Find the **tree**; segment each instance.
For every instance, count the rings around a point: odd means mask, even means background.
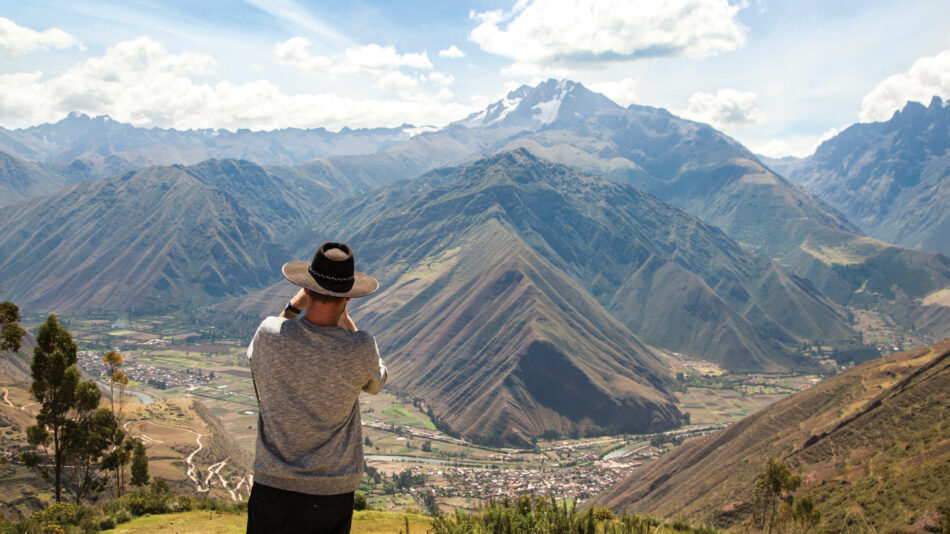
[[[48,447],[51,443],[53,454],[53,478],[56,502],[62,502],[62,472],[66,457],[62,433],[71,411],[76,405],[76,392],[80,382],[80,372],[76,366],[77,358],[77,347],[70,334],[58,322],[56,316],[51,314],[38,330],[31,368],[33,382],[30,389],[31,393],[41,405],[36,424],[27,428],[27,438],[30,443],[37,446]],[[40,467],[41,473],[47,476],[46,467],[41,467],[35,454],[25,454],[24,461],[32,467]]]
[[[108,373],[110,377],[110,400],[113,413],[117,418],[115,404],[115,389],[118,378],[125,377],[124,373],[118,375],[118,367],[123,365],[124,359],[122,355],[115,351],[109,351],[103,356],[102,360],[107,366],[109,368]],[[121,401],[120,403],[120,411],[121,409]]]
[[[431,452],[432,450],[432,445],[431,441],[428,440],[424,441],[420,449],[424,452]]]
[[[8,301],[0,303],[0,350],[18,351],[21,345],[21,341],[25,331],[17,324],[20,320],[19,309],[14,303]]]
[[[753,512],[753,520],[760,530],[765,530],[767,525],[769,534],[775,526],[779,502],[783,502],[790,508],[794,502],[791,493],[801,485],[801,478],[797,475],[792,474],[787,465],[770,457],[767,462],[766,471],[757,475],[754,487]]]
[[[110,378],[110,404],[113,415],[117,422],[110,444],[111,450],[103,461],[103,468],[113,471],[115,482],[115,497],[120,497],[124,487],[125,466],[129,463],[132,449],[131,444],[125,441],[126,435],[121,426],[125,389],[130,381],[123,371],[117,369],[124,364],[124,357],[116,351],[109,351],[103,356],[102,360],[108,367]],[[118,390],[118,404],[116,397]]]
[[[133,438],[134,445],[131,462],[131,485],[139,487],[143,487],[149,484],[148,460],[145,447],[143,442],[137,438]]]
[[[134,446],[133,440],[126,440],[126,435],[117,421],[116,430],[111,442],[112,450],[103,457],[102,468],[113,472],[115,479],[115,494],[116,498],[121,496],[125,486],[125,466],[129,464]]]
[[[93,382],[82,382],[77,391],[77,418],[66,422],[63,431],[63,442],[66,450],[67,460],[72,464],[75,471],[76,489],[76,503],[80,504],[84,496],[94,499],[107,486],[107,477],[98,476],[99,467],[105,468],[101,462],[109,447],[118,428],[117,422],[111,411],[105,408],[97,408],[101,397],[99,390]]]

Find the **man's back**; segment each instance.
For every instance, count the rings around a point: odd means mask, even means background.
[[[386,372],[379,357],[374,337],[364,332],[348,330],[334,326],[316,326],[305,319],[295,320],[270,317],[262,322],[248,350],[248,354],[260,401],[259,431],[255,459],[255,481],[277,488],[316,495],[329,495],[354,491],[358,486],[363,467],[361,425],[358,401],[359,391],[378,392],[385,382]]]

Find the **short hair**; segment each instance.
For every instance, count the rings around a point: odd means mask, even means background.
[[[324,304],[336,304],[344,300],[344,297],[340,297],[328,295],[316,292],[307,288],[305,288],[308,295],[311,300],[320,302]]]

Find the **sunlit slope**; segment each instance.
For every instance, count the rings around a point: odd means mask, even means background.
[[[780,402],[713,435],[691,441],[597,497],[591,505],[653,514],[728,526],[749,517],[754,476],[764,470],[769,455],[787,463],[804,481],[798,495],[812,497],[821,513],[823,530],[840,531],[851,523],[876,531],[896,531],[935,515],[947,502],[946,490],[950,482],[950,339],[932,346],[896,354],[868,362]]]
[[[380,280],[389,285],[415,261],[462,245],[460,238],[489,217],[500,221],[527,246],[581,286],[622,323],[648,343],[718,361],[733,369],[776,369],[807,365],[789,349],[804,339],[837,339],[851,336],[843,311],[808,284],[771,262],[748,253],[719,231],[643,192],[541,160],[526,151],[520,150],[487,158],[463,167],[443,170],[334,206],[318,224],[304,232],[299,254],[315,245],[304,243],[319,235],[345,237],[353,242],[365,267],[384,274]]]

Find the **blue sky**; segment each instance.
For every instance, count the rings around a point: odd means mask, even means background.
[[[820,140],[857,121],[885,120],[907,101],[950,96],[950,2],[707,0],[628,1],[610,0],[524,0],[457,2],[304,1],[300,0],[111,1],[27,2],[0,1],[0,125],[10,129],[59,120],[73,109],[147,127],[204,128],[367,127],[411,124],[441,126],[500,99],[511,89],[552,77],[576,80],[620,103],[663,107],[679,115],[713,124],[756,151],[770,155],[808,155]]]

